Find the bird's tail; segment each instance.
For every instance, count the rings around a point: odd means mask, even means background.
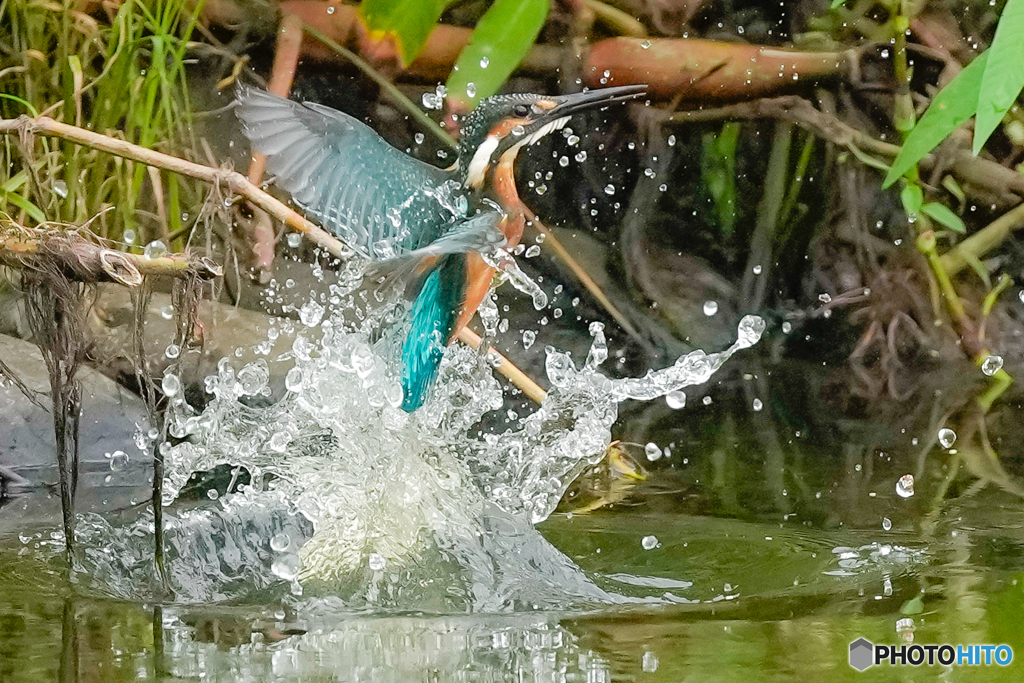
[[[402,383],[404,392],[403,411],[412,412],[422,405],[429,389],[436,377],[445,348],[450,340],[463,302],[466,283],[466,253],[453,253],[436,258],[435,266],[424,279],[412,307],[411,326],[402,349]]]

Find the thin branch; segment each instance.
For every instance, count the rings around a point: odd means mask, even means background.
[[[1020,204],[997,219],[961,242],[953,249],[940,257],[940,262],[949,276],[953,276],[968,266],[970,261],[979,259],[992,249],[1003,243],[1015,231],[1024,227],[1024,204]]]
[[[64,139],[95,149],[225,187],[232,192],[243,197],[292,228],[300,232],[331,255],[343,260],[350,258],[353,254],[343,243],[283,203],[252,184],[240,173],[224,169],[217,169],[144,148],[128,142],[62,123],[46,117],[37,118],[21,117],[17,119],[0,119],[0,134],[15,135],[35,134]],[[527,395],[538,402],[545,396],[544,391],[524,373],[503,357],[503,362],[497,369]],[[464,327],[457,337],[470,346],[480,346],[479,337]]]
[[[121,140],[56,121],[48,117],[32,118],[24,116],[17,119],[0,119],[0,134],[13,135],[39,135],[64,139],[111,154],[225,187],[233,193],[246,198],[295,230],[305,234],[310,240],[330,253],[344,260],[350,258],[352,252],[345,247],[343,243],[277,199],[250,183],[242,174],[230,170],[213,168],[149,149]]]
[[[546,398],[547,394],[539,385],[498,351],[492,347],[488,347],[488,353],[500,358],[501,363],[496,369],[504,375],[529,398],[537,403],[541,403]],[[481,337],[467,327],[463,327],[457,334],[458,339],[472,348],[478,351],[482,341]]]

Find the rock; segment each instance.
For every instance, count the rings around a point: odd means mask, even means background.
[[[137,428],[149,429],[148,410],[141,399],[90,367],[83,366],[78,373],[83,392],[83,412],[80,423],[80,460],[84,471],[109,472],[110,468],[105,454],[120,450],[126,452],[131,459],[141,456],[133,438]],[[34,484],[56,481],[56,450],[53,420],[50,412],[32,403],[13,382],[3,377],[0,381],[0,465]],[[0,334],[0,357],[30,390],[41,393],[42,404],[49,406],[49,378],[45,363],[39,351],[33,344]]]

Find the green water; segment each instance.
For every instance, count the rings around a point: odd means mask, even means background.
[[[781,472],[766,473],[764,454],[742,444],[755,430],[741,419],[736,430],[692,436],[689,447],[678,442],[670,462],[651,463],[651,477],[624,503],[588,514],[556,514],[541,526],[545,536],[607,590],[624,596],[665,594],[667,604],[491,615],[356,614],[322,605],[307,612],[278,593],[239,604],[198,606],[141,604],[104,599],[95,581],[69,588],[61,563],[35,546],[54,528],[34,521],[27,543],[8,531],[0,543],[0,680],[5,682],[64,681],[634,681],[813,681],[1022,680],[1020,659],[1005,667],[874,667],[861,674],[847,665],[848,643],[862,636],[875,643],[965,644],[1006,643],[1024,658],[1024,504],[993,486],[970,488],[959,498],[937,503],[928,497],[942,473],[942,457],[934,457],[936,472],[923,471],[914,497],[897,496],[894,482],[916,453],[795,441],[781,449]],[[767,491],[776,476],[786,490]],[[747,459],[763,463],[760,468],[742,466]]]

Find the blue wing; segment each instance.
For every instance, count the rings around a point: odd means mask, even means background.
[[[413,304],[411,327],[402,349],[402,383],[404,392],[403,411],[412,412],[422,405],[429,389],[437,375],[438,369],[464,299],[466,284],[466,257],[464,253],[456,253],[442,256],[435,267],[426,278]]]
[[[426,245],[438,238],[452,223],[468,215],[468,200],[454,173],[431,166],[393,148],[374,131],[351,116],[322,105],[289,101],[261,90],[239,86],[236,111],[255,150],[267,156],[267,170],[275,176],[277,185],[290,193],[298,206],[363,256],[375,260],[393,258]]]

